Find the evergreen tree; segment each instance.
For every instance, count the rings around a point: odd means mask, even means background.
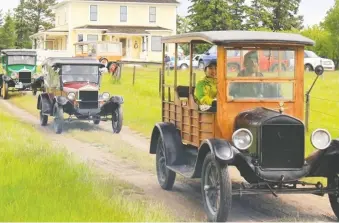
[[[201,31],[222,30],[228,30],[232,27],[230,19],[231,19],[229,10],[229,6],[225,0],[191,0],[192,4],[188,10],[189,14],[188,18],[190,19],[192,27],[192,31]]]
[[[271,27],[272,16],[269,11],[270,1],[264,0],[252,0],[250,5],[251,6],[247,8],[247,21],[246,23],[247,29],[255,30],[256,29],[268,28]]]
[[[243,23],[246,16],[247,7],[245,4],[245,0],[228,0],[229,4],[229,12],[231,20],[231,27],[229,27],[233,30],[241,30],[245,29],[244,25]]]
[[[300,3],[301,0],[270,0],[269,10],[272,14],[272,18],[271,23],[267,24],[269,28],[273,30],[273,31],[290,30],[293,28],[298,29],[302,29],[303,27],[303,16],[299,15],[298,14],[297,16]]]
[[[0,49],[11,48],[15,48],[16,36],[15,28],[15,24],[10,12],[8,12],[5,17],[4,22],[4,24],[0,33]]]
[[[32,29],[33,32],[36,33],[39,31],[40,26],[42,26],[45,30],[49,29],[53,27],[54,19],[54,14],[52,11],[51,6],[53,6],[56,4],[56,0],[27,0],[24,5],[25,11],[26,9],[29,13],[27,15],[27,20],[31,24],[29,24]]]
[[[25,2],[24,0],[20,0],[20,3],[17,8],[14,9],[15,14],[14,15],[16,30],[17,36],[16,47],[19,48],[31,48],[31,42],[29,38],[30,35],[33,34],[33,30],[31,29],[29,25],[29,21],[27,21],[27,16],[28,12],[25,8]]]

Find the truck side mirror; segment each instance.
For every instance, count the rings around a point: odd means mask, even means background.
[[[324,72],[324,67],[321,65],[317,65],[319,66],[316,66],[314,70],[317,75],[319,76],[323,74]]]

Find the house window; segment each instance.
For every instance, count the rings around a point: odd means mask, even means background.
[[[83,40],[83,34],[78,34],[78,42],[82,42]]]
[[[87,37],[87,41],[98,41],[98,35],[88,34]]]
[[[120,22],[126,22],[127,20],[127,6],[120,6]]]
[[[97,5],[90,5],[90,21],[97,21]]]
[[[151,39],[151,51],[161,52],[162,50],[161,36],[152,36]]]
[[[149,7],[149,22],[156,22],[156,7]]]

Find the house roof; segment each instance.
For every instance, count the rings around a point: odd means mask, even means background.
[[[149,31],[154,31],[158,30],[163,31],[172,31],[169,29],[157,26],[121,26],[101,25],[86,25],[84,26],[74,28],[77,29],[99,29],[106,30],[103,32],[110,33],[115,33],[134,34],[149,34]]]
[[[134,3],[132,2],[141,3],[168,3],[181,4],[178,1],[174,0],[84,0],[87,1],[94,1],[111,2],[129,2]]]
[[[162,37],[162,43],[187,43],[192,41],[201,42],[208,42],[212,44],[230,44],[234,43],[238,44],[255,43],[265,43],[288,44],[309,45],[313,45],[316,43],[310,39],[298,34],[286,33],[271,32],[255,31],[242,31],[230,30],[228,31],[216,31],[194,32],[181,34],[170,36]]]

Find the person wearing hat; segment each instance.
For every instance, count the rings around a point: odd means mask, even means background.
[[[238,77],[254,76],[258,77],[262,77],[264,75],[260,72],[259,71],[259,65],[258,52],[256,51],[250,51],[246,53],[244,57],[244,66],[245,68],[239,72]]]
[[[197,83],[194,94],[196,100],[201,110],[207,110],[212,106],[212,102],[216,99],[217,95],[217,63],[215,59],[212,59],[206,63],[205,68],[204,66],[205,77]]]
[[[280,85],[268,83],[232,83],[230,91],[230,95],[236,97],[248,97],[261,98],[266,97],[264,98],[271,97],[281,97],[281,92]],[[239,72],[238,77],[261,77],[265,76],[259,71],[259,59],[257,51],[250,51],[245,54],[244,59],[244,69]]]

